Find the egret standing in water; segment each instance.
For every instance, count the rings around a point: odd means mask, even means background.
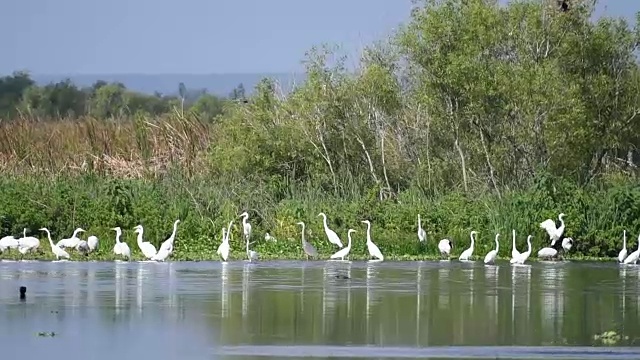
[[[562,213],[557,217],[561,223],[560,227],[556,228],[555,220],[548,219],[540,223],[540,227],[545,230],[546,230],[551,240],[551,246],[554,246],[556,242],[561,238],[564,232],[565,228],[565,224],[563,218],[566,214]]]
[[[379,249],[375,243],[373,243],[371,236],[371,224],[369,220],[365,220],[361,221],[367,225],[367,237],[366,244],[371,258],[372,257],[376,258],[379,260],[384,260],[384,257]]]
[[[522,253],[517,257],[510,260],[510,263],[515,264],[524,264],[525,262],[529,257],[532,251],[531,241],[532,235],[528,235],[527,240],[528,250]]]
[[[347,236],[348,238],[348,242],[347,246],[338,251],[332,255],[331,254],[330,259],[336,259],[340,258],[342,260],[349,255],[350,250],[352,241],[351,234],[356,232],[357,231],[353,229],[349,229],[348,232]]]
[[[460,262],[461,261],[470,261],[470,259],[473,254],[474,249],[475,241],[474,237],[477,235],[477,231],[471,231],[470,235],[471,243],[469,248],[464,251],[463,252],[459,257]]]
[[[131,256],[130,252],[130,248],[126,242],[121,242],[120,239],[122,232],[120,227],[115,227],[115,228],[110,229],[115,231],[116,233],[116,244],[114,245],[113,252],[115,255],[119,255],[125,257],[129,261]]]
[[[156,249],[154,245],[147,241],[143,241],[143,234],[144,230],[142,225],[138,225],[134,228],[134,232],[137,233],[137,244],[140,249],[145,257],[149,259],[153,258],[157,253]]]
[[[316,258],[318,255],[317,251],[313,245],[305,240],[305,223],[303,222],[298,222],[297,224],[302,226],[302,232],[301,236],[302,242],[302,247],[308,261],[309,257],[313,257]]]
[[[618,259],[619,263],[623,263],[626,257],[627,257],[626,238],[626,230],[623,230],[623,247],[621,251],[619,252]]]
[[[496,248],[492,250],[485,256],[484,261],[485,264],[492,264],[494,263],[498,253],[499,249],[499,238],[500,234],[498,233],[497,233],[495,238]]]
[[[438,248],[442,257],[447,257],[447,259],[449,259],[451,250],[452,248],[452,244],[451,240],[447,239],[442,239],[438,244]]]
[[[512,229],[512,250],[511,255],[512,253],[512,258],[517,258],[520,254],[521,253],[517,250],[516,243],[516,234],[515,229]]]
[[[248,240],[246,242],[246,249],[247,255],[249,262],[256,261],[259,259],[259,255],[258,252],[249,249],[250,244]]]

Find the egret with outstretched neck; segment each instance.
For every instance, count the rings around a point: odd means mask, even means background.
[[[323,225],[325,233],[328,239],[331,243],[336,245],[342,249],[343,245],[340,239],[335,231],[331,230],[328,226],[327,221],[327,217],[325,213],[322,212],[317,215],[323,217]]]
[[[58,245],[53,243],[49,230],[46,228],[41,228],[40,231],[45,231],[47,234],[48,239],[53,253],[56,257],[57,261],[58,260],[62,257],[62,258],[69,259],[70,257],[68,253],[64,250],[59,247]]]
[[[532,251],[531,241],[532,235],[528,235],[527,240],[528,250],[522,253],[516,258],[512,258],[509,263],[516,264],[524,264],[524,263],[529,257]]]
[[[477,234],[477,232],[475,231],[471,231],[470,235],[471,243],[469,248],[464,251],[463,252],[459,257],[460,262],[461,261],[470,261],[470,259],[473,254],[475,242],[475,239],[474,239]]]
[[[122,232],[121,228],[119,227],[115,227],[115,228],[110,229],[115,231],[116,233],[116,244],[114,245],[113,252],[115,255],[119,255],[124,257],[128,260],[131,258],[130,249],[126,242],[121,242],[120,239]]]
[[[420,242],[424,242],[426,239],[426,231],[422,228],[421,223],[421,216],[422,215],[418,214],[418,238]]]
[[[341,260],[345,260],[343,259],[348,256],[351,248],[352,241],[351,234],[356,232],[357,231],[353,229],[349,229],[347,235],[348,239],[348,243],[347,246],[341,249],[332,255],[331,254],[330,259],[336,259],[340,258]]]
[[[252,231],[252,227],[251,225],[248,221],[249,214],[245,211],[238,217],[242,217],[243,232],[244,234],[245,240],[248,242],[250,239]]]
[[[306,256],[307,260],[311,257],[317,257],[318,255],[317,251],[313,245],[305,240],[305,223],[303,222],[298,222],[297,224],[302,226],[301,236],[302,244],[302,248]]]
[[[373,243],[371,236],[371,224],[369,220],[365,220],[361,221],[367,225],[367,237],[366,244],[371,258],[372,257],[376,258],[379,260],[384,260],[384,256],[383,255],[375,243]]]
[[[485,256],[484,261],[485,264],[492,264],[494,263],[496,258],[499,251],[499,238],[500,234],[498,232],[495,237],[496,249],[492,250]]]
[[[623,247],[618,256],[618,261],[622,264],[627,256],[626,239],[626,230],[623,230]]]

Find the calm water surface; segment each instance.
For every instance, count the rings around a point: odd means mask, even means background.
[[[442,262],[306,262],[288,261],[249,263],[242,261],[225,264],[217,262],[118,263],[96,262],[4,262],[0,263],[0,344],[6,357],[19,356],[30,359],[83,358],[90,354],[93,359],[133,358],[180,359],[270,359],[315,357],[352,358],[520,358],[634,359],[640,357],[640,267],[606,263],[562,262],[512,266],[507,261],[491,267],[480,263]],[[629,338],[612,346],[601,346],[593,337],[611,329]],[[20,301],[18,289],[23,285],[28,288],[26,301]],[[55,332],[55,337],[39,337],[38,332]]]

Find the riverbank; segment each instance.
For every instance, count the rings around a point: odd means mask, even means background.
[[[290,193],[277,198],[270,193],[252,188],[201,178],[168,178],[155,180],[117,179],[89,175],[44,180],[33,177],[0,178],[1,236],[12,235],[21,238],[23,228],[27,228],[27,235],[41,238],[41,247],[47,254],[51,252],[44,233],[37,230],[46,226],[51,232],[54,242],[70,236],[76,227],[84,228],[81,239],[95,234],[100,240],[97,256],[109,257],[115,242],[115,226],[121,227],[123,232],[121,239],[129,244],[134,258],[141,257],[132,228],[139,224],[144,225],[144,241],[149,241],[157,247],[171,234],[173,221],[179,219],[173,260],[203,260],[216,258],[215,252],[221,240],[221,229],[233,220],[231,239],[233,258],[244,258],[244,244],[241,240],[242,223],[239,214],[247,210],[252,228],[251,248],[267,258],[302,258],[299,221],[305,221],[306,239],[316,247],[322,258],[327,258],[339,249],[327,241],[319,212],[327,213],[329,227],[335,231],[346,246],[348,228],[354,228],[352,256],[366,256],[366,225],[360,221],[368,218],[372,224],[372,239],[388,259],[421,259],[438,258],[437,242],[444,238],[452,239],[454,245],[451,256],[456,257],[470,245],[470,230],[478,231],[474,252],[483,256],[495,247],[495,233],[500,232],[500,255],[509,256],[511,249],[511,228],[516,230],[518,250],[526,249],[526,236],[532,234],[532,259],[539,249],[549,245],[548,235],[538,224],[548,218],[556,219],[559,212],[565,213],[565,236],[575,239],[570,257],[615,258],[622,247],[622,231],[627,229],[627,249],[635,249],[640,207],[640,186],[630,182],[585,188],[562,182],[541,182],[528,190],[516,191],[498,196],[491,194],[466,195],[454,192],[435,197],[427,197],[413,189],[400,192],[395,200],[382,200],[368,196],[336,197],[319,190],[290,188]],[[419,243],[417,237],[417,217],[419,213],[427,236],[426,244]],[[276,242],[264,240],[266,232],[275,237]]]

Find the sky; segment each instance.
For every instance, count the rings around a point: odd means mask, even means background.
[[[301,71],[305,52],[313,46],[325,43],[339,45],[344,53],[356,56],[364,46],[387,36],[400,24],[407,21],[412,5],[410,0],[186,0],[179,1],[159,0],[30,0],[0,1],[0,47],[3,53],[0,57],[0,74],[8,74],[16,70],[27,70],[35,74],[105,74],[128,73],[158,74],[177,73],[201,74],[222,73],[289,73]],[[633,18],[633,14],[640,9],[640,0],[600,0],[598,13]]]

